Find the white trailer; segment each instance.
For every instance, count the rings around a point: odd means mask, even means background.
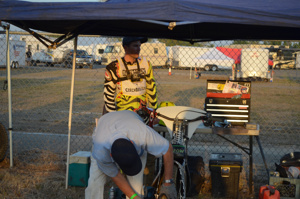
[[[26,58],[26,42],[24,41],[13,40],[9,40],[9,47],[10,61],[9,65],[13,68],[17,68],[20,66],[25,66],[26,64],[25,60]],[[0,67],[6,67],[7,44],[6,39],[0,39]]]
[[[186,68],[194,67],[197,65],[197,61],[195,61],[195,58],[200,56],[213,48],[194,47],[190,46],[172,46],[171,49],[168,49],[170,53],[169,54],[169,62],[172,67],[188,67]]]
[[[161,66],[165,66],[168,58],[167,59],[167,54],[166,47],[165,43],[157,42],[153,42],[155,43],[143,43],[141,46],[140,57],[147,57],[147,58],[151,63],[153,67]],[[119,57],[123,57],[125,53],[121,43],[120,42],[112,44],[108,45],[107,45],[102,56],[101,63],[103,65],[107,65],[111,62],[115,60]]]
[[[241,54],[241,63],[240,67],[237,72],[237,79],[243,79],[260,80],[264,80],[268,81],[272,80],[272,71],[269,67],[269,51],[268,49],[256,48],[248,48],[246,49],[242,49]]]
[[[49,49],[39,41],[31,35],[24,35],[26,36],[21,36],[20,39],[22,41],[26,41],[26,49],[31,49],[32,55],[39,52],[45,52],[53,57],[53,64],[58,64],[63,62],[63,56],[65,51],[69,49],[74,49],[74,45],[73,41],[69,41],[55,49]]]
[[[202,55],[198,57],[195,58],[195,64],[198,68],[203,69],[206,71],[212,70],[213,71],[219,70],[220,69],[231,70],[232,68],[232,66],[235,62],[235,60],[227,56],[217,49],[216,48],[212,48],[206,52]]]

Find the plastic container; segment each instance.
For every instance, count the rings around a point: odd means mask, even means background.
[[[238,198],[239,194],[239,181],[240,173],[242,170],[242,164],[243,166],[242,158],[242,154],[238,153],[212,153],[211,156],[209,163],[209,168],[211,173],[212,191],[212,196],[215,198]]]
[[[91,152],[87,151],[80,151],[70,156],[69,170],[69,174],[68,185],[70,186],[74,186],[87,187],[88,183],[89,175],[90,162]]]
[[[285,178],[279,177],[270,177],[269,183],[275,187],[280,193],[280,198],[283,199],[300,199],[300,179]]]

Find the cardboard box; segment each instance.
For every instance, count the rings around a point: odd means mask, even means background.
[[[68,185],[70,186],[74,186],[87,187],[88,183],[89,175],[90,162],[91,152],[89,151],[80,151],[70,156],[69,169],[69,174]]]

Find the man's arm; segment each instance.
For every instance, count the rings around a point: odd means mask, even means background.
[[[157,107],[157,93],[156,84],[153,72],[153,70],[152,66],[150,62],[148,62],[149,66],[149,72],[146,76],[146,97],[148,102],[148,106],[151,108],[156,109]]]
[[[115,97],[117,78],[116,80],[117,76],[115,74],[115,63],[113,62],[106,67],[105,76],[104,89],[103,94],[104,92],[104,100],[103,115],[108,112],[111,112],[116,111],[115,101]]]
[[[171,144],[169,142],[169,148],[167,152],[163,157],[164,161],[164,166],[165,180],[169,180],[172,179],[173,169],[174,160],[173,159],[173,148]],[[159,198],[165,195],[170,199],[176,199],[177,197],[177,193],[175,184],[171,182],[172,183],[163,183],[163,184],[160,191]]]
[[[130,198],[133,194],[135,194],[134,190],[131,187],[129,183],[125,177],[126,176],[122,175],[119,171],[118,174],[114,177],[112,177],[113,182],[114,182],[125,195]],[[133,199],[138,199],[141,198],[137,196]]]
[[[170,142],[169,144],[169,148],[165,155],[163,155],[164,166],[165,180],[172,179],[173,169],[174,160],[173,155],[173,148]]]

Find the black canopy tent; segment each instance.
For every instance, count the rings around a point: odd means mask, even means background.
[[[79,34],[92,35],[127,36],[146,36],[154,38],[165,38],[190,41],[191,42],[217,40],[250,39],[271,40],[298,40],[300,31],[300,2],[297,0],[288,0],[283,3],[281,0],[245,0],[243,1],[237,0],[128,0],[110,0],[104,3],[102,2],[59,2],[37,3],[22,1],[0,1],[0,19],[8,22],[21,28],[29,31],[33,29],[47,32],[67,34],[68,37]]]
[[[0,1],[0,20],[5,21],[29,32],[44,44],[50,48],[55,48],[74,38],[76,47],[77,36],[81,34],[90,35],[123,36],[145,36],[155,38],[164,38],[188,41],[192,43],[204,41],[244,39],[251,40],[300,40],[300,4],[299,0],[288,0],[283,2],[282,0],[246,0],[242,1],[238,0],[126,0],[111,0],[106,2],[79,2],[81,3],[69,2],[37,3],[22,1]],[[66,188],[68,184],[68,171],[70,140],[72,115],[73,97],[75,70],[75,57],[74,55],[71,88],[70,101],[67,162]],[[64,35],[52,41],[35,32],[36,30],[62,34]],[[9,102],[9,108],[11,105],[11,83],[9,78],[8,84]],[[9,120],[9,131],[11,136],[12,126],[11,117]],[[10,75],[9,63],[7,66],[8,76]]]

